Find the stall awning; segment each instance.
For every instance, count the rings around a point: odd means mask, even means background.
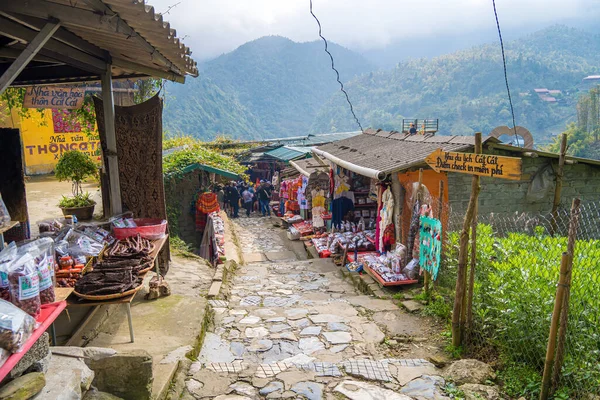
[[[198,76],[196,62],[190,57],[191,51],[180,40],[168,22],[143,0],[25,0],[21,1],[0,1],[0,77],[24,51],[36,50],[13,82],[12,86],[100,80],[110,64],[113,78],[124,78],[152,76],[183,82],[186,75]],[[33,44],[38,44],[37,48],[27,47]]]
[[[328,172],[329,170],[328,166],[323,165],[313,158],[298,160],[294,161],[290,161],[290,165],[294,168],[300,173],[308,177],[311,173],[316,172]]]
[[[409,135],[393,131],[374,130],[370,129],[359,135],[315,148],[312,152],[340,166],[356,173],[378,179],[383,179],[389,174],[425,164],[425,158],[434,151],[440,148],[445,151],[464,151],[472,148],[474,144],[474,136]],[[488,136],[484,141],[498,143],[497,139]]]
[[[265,152],[264,155],[272,157],[281,161],[287,161],[299,159],[303,158],[312,153],[312,147],[301,147],[284,146]]]
[[[197,170],[200,170],[219,175],[232,180],[236,180],[240,179],[240,175],[230,171],[224,170],[211,166],[199,163],[195,163],[188,166],[183,169],[179,174],[183,174]]]

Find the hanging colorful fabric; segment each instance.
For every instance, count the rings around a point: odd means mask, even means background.
[[[395,235],[395,228],[394,224],[388,224],[384,230],[382,236],[383,248],[382,250],[386,251],[386,252],[391,250],[394,246],[396,244]]]
[[[207,214],[213,212],[218,212],[220,209],[216,193],[207,192],[200,195],[196,204],[197,210],[203,213]]]
[[[436,280],[439,271],[442,242],[442,224],[440,220],[433,218],[422,216],[420,217],[419,254],[419,263],[422,268],[431,274],[433,280]]]

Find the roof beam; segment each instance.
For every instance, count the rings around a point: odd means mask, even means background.
[[[12,83],[28,64],[49,40],[59,27],[61,22],[56,21],[54,22],[49,22],[30,40],[28,45],[4,73],[0,77],[0,93],[3,93],[8,86]]]
[[[113,66],[129,70],[135,71],[139,73],[145,74],[152,77],[156,77],[165,79],[179,83],[185,83],[185,77],[174,73],[169,73],[165,71],[153,68],[125,60],[116,58],[112,58],[112,64]]]
[[[19,74],[19,76],[12,82],[11,87],[28,86],[39,84],[57,84],[73,82],[79,82],[83,80],[87,80],[100,81],[100,75],[84,71],[69,65],[42,65],[33,67],[31,65]],[[7,69],[0,63],[0,74]]]
[[[20,49],[8,47],[0,47],[0,58],[12,59],[13,60],[15,59],[22,53],[23,49]],[[60,63],[53,58],[47,57],[42,54],[43,50],[34,57],[32,61],[46,62],[51,63]]]
[[[62,27],[60,27],[53,36],[53,38],[75,48],[102,59],[110,60],[110,56],[108,52],[95,45],[90,43]],[[31,28],[38,30],[44,25],[45,21],[44,19],[21,15],[11,14],[3,12],[0,12],[1,15],[12,20],[23,24]]]
[[[21,0],[23,1],[4,1],[0,2],[0,11],[21,14],[44,19],[52,18],[56,18],[62,21],[66,25],[71,25],[84,28],[123,34],[126,39],[134,40],[144,48],[149,54],[152,60],[171,69],[175,73],[183,76],[183,73],[178,67],[157,51],[155,47],[148,42],[134,30],[122,19],[100,0],[86,0],[84,1],[96,11],[91,11],[83,9],[46,1]]]
[[[62,56],[61,61],[76,60],[77,67],[83,66],[95,73],[105,71],[106,69],[107,60],[100,59],[67,45],[52,39],[45,42],[44,49]],[[0,16],[0,33],[9,37],[27,42],[31,42],[36,37],[37,32],[18,23],[4,17]],[[0,3],[1,8],[4,3]]]

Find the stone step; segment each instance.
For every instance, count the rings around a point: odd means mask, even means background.
[[[423,359],[384,359],[380,360],[360,359],[350,359],[335,363],[334,362],[320,361],[315,358],[301,354],[278,362],[266,363],[251,363],[239,360],[231,362],[210,363],[194,362],[190,370],[190,375],[204,369],[218,373],[251,376],[261,379],[272,378],[286,371],[293,370],[312,374],[316,377],[335,377],[352,376],[374,381],[398,383],[404,385],[413,379],[423,375],[437,375],[442,372],[431,363]]]

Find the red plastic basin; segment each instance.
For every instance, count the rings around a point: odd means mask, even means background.
[[[120,240],[128,237],[135,236],[139,233],[143,237],[150,240],[156,240],[161,238],[166,234],[167,221],[162,219],[148,218],[133,219],[137,226],[138,227],[122,228],[113,227],[113,232],[115,237]]]

